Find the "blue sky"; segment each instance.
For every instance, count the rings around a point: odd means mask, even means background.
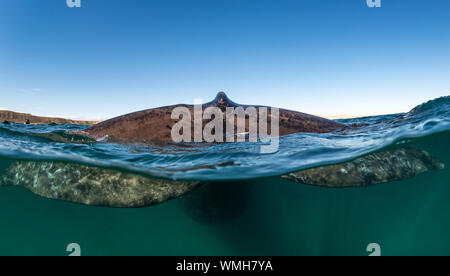
[[[0,108],[43,115],[93,119],[104,119],[139,110],[178,103],[193,103],[195,99],[211,100],[218,91],[225,91],[235,102],[272,105],[319,115],[360,115],[392,113],[406,111],[426,100],[450,94],[450,0],[382,0],[382,8],[371,9],[366,6],[366,0],[96,0],[82,0],[82,8],[68,9],[65,0],[0,0]]]

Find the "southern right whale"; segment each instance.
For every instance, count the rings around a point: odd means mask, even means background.
[[[7,186],[22,186],[39,195],[49,198],[70,201],[90,205],[113,207],[143,207],[158,204],[184,195],[205,184],[197,181],[178,181],[150,178],[130,173],[118,172],[102,168],[83,165],[58,162],[16,161],[7,168],[0,180],[0,185]],[[426,171],[443,169],[445,165],[426,151],[410,147],[399,146],[398,148],[370,154],[345,163],[294,172],[281,177],[298,183],[336,188],[369,186],[413,177]],[[94,126],[86,130],[87,136],[94,137],[110,135],[125,139],[134,139],[138,132],[142,134],[136,138],[146,140],[169,139],[170,133],[169,127],[158,128],[152,127],[152,122],[158,122],[157,126],[165,125],[172,107],[144,111],[116,118]],[[298,132],[315,132],[322,133],[345,130],[353,127],[336,122],[298,112],[280,110],[280,135],[284,135]],[[229,106],[237,105],[228,99],[225,94],[220,93],[215,100],[208,104],[222,108]],[[423,104],[409,113],[392,120],[393,124],[404,119],[408,120],[425,108]],[[204,189],[213,193],[216,189]],[[440,99],[449,100],[449,97]]]

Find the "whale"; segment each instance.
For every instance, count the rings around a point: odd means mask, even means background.
[[[98,141],[107,137],[112,137],[127,140],[134,140],[158,142],[172,142],[172,129],[177,122],[171,116],[173,111],[177,108],[183,107],[188,109],[193,115],[194,111],[194,105],[181,104],[155,108],[137,112],[117,117],[97,124],[84,130],[82,133]],[[283,109],[279,109],[279,136],[297,133],[326,133],[335,131],[346,127],[345,125],[334,121],[300,112]],[[210,102],[201,105],[203,110],[212,107],[218,107],[224,114],[227,108],[234,108],[241,107],[245,109],[249,107],[260,108],[272,108],[267,106],[255,105],[248,105],[238,104],[229,99],[227,95],[223,92],[219,92],[215,98]],[[246,118],[245,128],[245,132],[249,132],[249,125],[248,118]],[[227,116],[223,116],[224,124]],[[192,116],[192,125],[194,124],[193,120],[194,116]],[[225,132],[225,127],[222,131]]]
[[[245,185],[211,182],[170,180],[155,178],[93,166],[60,162],[36,161],[15,161],[5,169],[0,178],[0,186],[21,186],[42,197],[73,202],[88,205],[123,208],[138,208],[156,205],[196,192],[198,193],[186,198],[185,204],[193,215],[203,221],[209,221],[219,214],[227,217],[243,208],[246,196],[249,192]],[[411,178],[432,170],[441,170],[445,168],[445,164],[424,150],[409,146],[400,145],[387,150],[374,152],[346,162],[298,171],[278,176],[283,179],[301,184],[332,188],[366,187]],[[171,117],[171,112],[178,107],[184,107],[193,112],[195,106],[181,104],[146,110],[125,115],[91,126],[82,133],[78,133],[103,142],[109,142],[101,138],[108,136],[123,139],[170,142],[171,130],[175,123]],[[299,112],[279,108],[280,136],[296,133],[337,133],[362,126],[345,125],[338,122]],[[242,105],[234,103],[221,91],[213,101],[202,105],[203,108],[217,107],[224,113],[228,107],[262,107],[254,105]],[[394,125],[402,120],[408,120],[425,108],[427,104],[415,108],[410,112],[393,119],[390,123]],[[235,198],[231,203],[224,197],[227,189],[233,189],[233,194],[239,193],[243,195],[237,205]],[[58,142],[74,141],[74,137],[68,138],[64,136],[51,138]],[[221,200],[199,200],[203,199],[214,199],[213,194],[220,194]],[[76,138],[82,143],[91,143],[83,139]],[[203,215],[199,216],[198,210],[203,211]]]

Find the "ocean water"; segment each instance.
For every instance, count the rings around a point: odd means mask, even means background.
[[[20,187],[0,187],[0,255],[67,255],[66,246],[71,243],[79,243],[83,255],[369,255],[365,248],[371,243],[379,243],[382,255],[450,255],[450,169],[450,99],[446,97],[421,105],[408,114],[397,114],[340,121],[346,124],[369,124],[365,126],[330,134],[295,134],[280,138],[280,150],[273,154],[259,154],[259,143],[180,146],[148,144],[102,143],[79,136],[66,134],[66,130],[83,130],[86,126],[63,125],[53,126],[0,125],[0,175],[14,160],[48,161],[63,161],[138,173],[150,177],[197,180],[217,183],[205,186],[181,198],[148,208],[128,209],[94,207],[42,198]],[[413,146],[427,151],[447,165],[444,170],[426,172],[414,178],[369,187],[338,189],[307,186],[281,179],[280,174],[347,161],[376,151],[405,146]]]

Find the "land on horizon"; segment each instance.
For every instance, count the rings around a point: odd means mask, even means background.
[[[94,125],[106,120],[78,120],[69,118],[65,118],[35,115],[26,113],[16,112],[8,110],[0,110],[0,123],[7,122],[21,123],[25,124],[29,120],[30,124],[63,124],[86,125]],[[343,119],[350,119],[364,117],[377,116],[375,115],[363,115],[359,116],[347,115],[338,115],[328,116],[316,115],[312,114],[312,115],[332,120]]]
[[[7,122],[21,123],[40,124],[64,124],[87,125],[91,125],[99,123],[99,121],[93,121],[75,120],[63,118],[38,116],[25,113],[22,113],[5,110],[0,110],[0,123]]]

